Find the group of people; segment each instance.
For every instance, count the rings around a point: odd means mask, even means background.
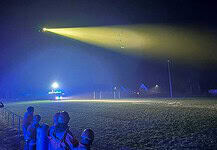
[[[70,130],[68,124],[70,120],[70,118],[69,114],[65,111],[58,112],[54,115],[53,120],[53,126],[50,127],[46,124],[44,124],[40,125],[41,116],[39,115],[34,115],[34,107],[29,107],[27,108],[27,112],[25,112],[23,119],[22,127],[25,141],[24,150],[90,150],[92,144],[94,139],[94,132],[90,129],[86,129],[82,132],[80,141],[77,140]]]

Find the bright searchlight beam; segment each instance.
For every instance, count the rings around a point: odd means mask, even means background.
[[[179,27],[175,27],[164,25],[127,25],[125,26],[112,26],[90,27],[62,28],[45,28],[45,31],[51,32],[57,34],[70,38],[98,46],[108,48],[116,51],[136,54],[137,55],[149,55],[159,57],[173,58],[177,58],[181,60],[198,60],[203,61],[205,60],[216,61],[215,55],[212,54],[213,50],[217,49],[217,38],[215,34],[190,28]]]

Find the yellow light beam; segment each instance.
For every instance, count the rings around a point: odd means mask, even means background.
[[[217,60],[211,53],[215,49],[217,49],[216,35],[212,34],[208,32],[203,32],[195,30],[188,28],[178,27],[174,27],[163,25],[127,25],[125,26],[113,26],[91,27],[67,28],[45,28],[44,32],[45,31],[51,32],[57,34],[74,39],[91,44],[111,49],[117,51],[131,53],[138,55],[150,55],[158,57],[169,57],[181,59],[181,60],[186,59],[186,60],[215,61]]]

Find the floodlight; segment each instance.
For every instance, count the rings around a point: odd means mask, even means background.
[[[47,28],[46,28],[41,29],[45,32],[46,30],[47,32]]]
[[[57,89],[59,86],[60,85],[56,82],[55,82],[51,85],[53,89]]]

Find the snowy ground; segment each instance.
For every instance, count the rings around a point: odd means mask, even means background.
[[[22,150],[24,145],[23,136],[19,136],[17,130],[14,129],[9,126],[4,122],[3,123],[1,119],[0,124],[0,150]]]
[[[131,100],[112,101],[108,100],[100,101],[87,101],[89,100],[75,101],[76,100],[58,102],[50,101],[36,101],[11,103],[7,104],[6,107],[22,116],[27,106],[35,106],[35,113],[42,115],[42,121],[52,125],[52,117],[57,111],[64,110],[69,112],[71,117],[70,123],[72,131],[78,138],[84,128],[92,128],[96,133],[93,149],[163,149],[217,149],[217,100],[201,99],[176,99],[178,100],[155,99],[135,100],[131,99]]]

